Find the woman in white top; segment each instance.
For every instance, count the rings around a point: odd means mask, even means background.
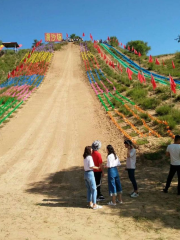
[[[84,177],[87,189],[87,202],[89,203],[89,207],[93,208],[94,210],[102,208],[102,206],[97,205],[96,202],[97,195],[96,184],[93,169],[100,169],[100,167],[98,167],[94,166],[93,157],[92,159],[91,152],[91,147],[89,146],[85,147],[85,148],[83,156],[84,160]]]
[[[122,203],[122,189],[120,180],[118,171],[116,167],[121,165],[119,160],[112,146],[110,145],[108,145],[107,148],[107,154],[108,152],[107,161],[108,175],[108,179],[109,195],[112,196],[112,201],[109,202],[108,205],[116,205],[116,202]],[[118,194],[118,198],[116,201],[116,197]]]
[[[130,196],[133,197],[137,197],[139,196],[138,189],[135,177],[136,160],[136,149],[134,149],[133,145],[131,141],[132,140],[125,140],[124,142],[125,146],[128,150],[127,152],[126,169],[128,171],[128,175],[130,180],[132,183],[134,190],[131,194]]]

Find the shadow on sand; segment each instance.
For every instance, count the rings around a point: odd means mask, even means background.
[[[148,223],[148,227],[156,221],[162,226],[178,229],[180,229],[180,196],[177,196],[177,178],[175,177],[170,190],[168,194],[163,193],[161,192],[167,177],[169,169],[169,165],[167,161],[163,164],[156,164],[156,161],[150,163],[147,161],[138,164],[136,172],[136,177],[140,192],[140,196],[135,199],[130,198],[129,193],[132,193],[132,186],[127,176],[127,172],[124,169],[124,165],[121,166],[119,170],[123,189],[123,205],[118,205],[112,208],[111,212],[104,210],[99,213],[105,216],[111,214],[121,217],[133,218],[135,221]],[[42,181],[33,183],[28,186],[27,192],[31,194],[37,194],[43,196],[42,202],[36,204],[40,206],[53,207],[61,207],[86,208],[86,189],[83,176],[83,168],[77,166],[54,173],[48,176]],[[106,172],[102,185],[102,192],[107,200],[99,204],[107,205],[107,201],[110,200],[108,195],[107,176]]]

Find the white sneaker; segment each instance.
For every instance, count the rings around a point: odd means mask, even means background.
[[[130,195],[132,198],[135,198],[139,196],[139,194],[134,192]]]
[[[120,202],[117,198],[116,202],[120,204],[124,203],[123,202],[122,199]]]
[[[108,205],[110,205],[115,206],[116,204],[115,202],[114,204],[111,200],[109,203],[108,201]]]
[[[99,205],[96,205],[96,207],[93,207],[93,210],[101,209],[103,207]]]

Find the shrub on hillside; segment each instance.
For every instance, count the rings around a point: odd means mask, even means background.
[[[151,120],[148,115],[147,113],[140,113],[139,116],[147,121],[151,121]]]
[[[121,105],[118,110],[121,114],[122,113],[127,116],[130,117],[132,116],[132,113],[126,109],[123,105]]]
[[[147,94],[147,90],[139,88],[140,89],[136,88],[132,88],[134,89],[128,91],[127,94],[127,96],[131,97],[133,100],[138,100],[143,98],[144,99],[145,98]]]
[[[167,121],[170,128],[170,129],[174,129],[176,127],[176,123],[173,118],[173,116],[169,115],[166,115],[159,117],[159,119]],[[159,127],[158,130],[159,132]]]
[[[146,99],[141,99],[138,101],[139,103],[142,107],[143,108],[146,110],[147,109],[153,109],[157,107],[160,103],[160,100],[158,99],[148,98],[144,98]]]
[[[160,106],[156,108],[156,113],[161,116],[164,115],[166,115],[170,113],[171,109],[171,107],[167,105],[162,105],[164,106]]]

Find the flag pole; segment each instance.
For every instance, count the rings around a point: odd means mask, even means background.
[[[170,91],[171,99],[170,103],[171,107],[171,117],[172,115],[172,94],[171,85],[171,81],[170,83]],[[170,78],[170,73],[169,75],[169,80]]]

